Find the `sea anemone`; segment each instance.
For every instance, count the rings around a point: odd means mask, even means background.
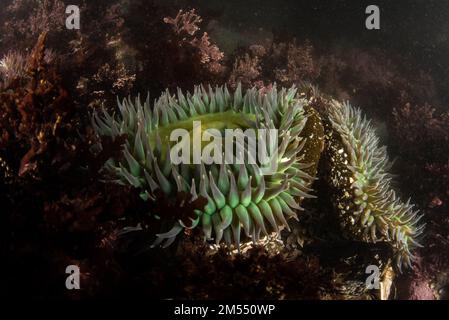
[[[167,92],[151,105],[148,96],[143,105],[138,97],[134,102],[129,98],[117,103],[121,116],[110,115],[105,109],[93,115],[93,125],[98,135],[116,137],[126,135],[127,139],[120,159],[109,159],[103,168],[115,182],[140,188],[143,200],[154,201],[156,192],[162,192],[166,200],[174,199],[180,192],[189,193],[192,202],[200,196],[208,201],[201,210],[195,210],[195,214],[188,223],[179,218],[168,232],[158,234],[154,245],[169,246],[183,230],[200,226],[206,239],[213,239],[218,243],[223,239],[229,244],[234,243],[239,246],[242,231],[255,242],[262,233],[267,235],[269,229],[279,232],[283,227],[289,228],[288,218],[297,218],[296,211],[304,198],[312,197],[310,187],[315,177],[318,162],[324,143],[323,128],[318,114],[307,106],[307,100],[298,96],[295,88],[278,90],[274,88],[264,93],[252,88],[243,95],[240,84],[232,96],[225,87],[208,88],[196,87],[193,94],[178,92],[176,96]],[[267,143],[263,150],[276,170],[267,173],[265,164],[258,159],[247,157],[243,163],[228,162],[214,163],[175,164],[171,157],[171,151],[176,144],[169,137],[175,129],[186,129],[189,137],[180,137],[187,140],[195,135],[194,121],[202,121],[201,133],[210,132],[214,139],[223,139],[226,129],[237,129],[232,149],[248,151],[251,140],[246,134],[248,128],[258,133],[263,129],[273,129],[278,133],[276,139],[267,135]],[[201,152],[210,151],[208,145],[201,144]],[[166,217],[158,215],[157,219],[170,219],[166,211]]]
[[[413,207],[409,200],[405,203],[400,200],[391,186],[392,175],[387,172],[391,166],[385,148],[379,146],[379,140],[370,124],[362,115],[361,110],[353,107],[348,103],[342,104],[336,101],[331,101],[326,109],[327,116],[323,117],[325,125],[326,138],[325,157],[327,171],[325,175],[332,191],[332,201],[337,211],[343,229],[350,238],[371,242],[386,241],[392,244],[395,252],[395,264],[400,270],[403,265],[410,266],[414,257],[411,251],[416,247],[421,246],[416,239],[423,233],[424,225],[418,224],[422,216]]]
[[[27,57],[18,52],[10,51],[0,60],[0,83],[1,81],[6,88],[14,79],[20,78],[25,76],[26,74]]]
[[[343,231],[348,238],[370,242],[385,241],[391,244],[395,252],[395,263],[400,270],[403,265],[410,266],[414,257],[410,251],[420,245],[417,240],[425,226],[417,224],[422,217],[409,202],[402,203],[390,185],[391,176],[388,172],[390,166],[385,147],[381,147],[374,130],[358,109],[322,97],[314,87],[309,90],[314,98],[307,100],[305,94],[298,95],[295,88],[278,90],[274,87],[266,92],[250,89],[243,96],[240,84],[232,96],[225,87],[211,88],[195,87],[194,93],[184,95],[180,89],[176,96],[166,92],[151,107],[148,96],[143,105],[138,97],[134,102],[129,98],[118,104],[121,116],[110,115],[104,108],[93,116],[93,125],[99,136],[126,137],[121,158],[109,159],[103,168],[115,182],[140,188],[142,199],[158,202],[156,194],[162,194],[165,199],[178,205],[179,194],[188,194],[187,202],[203,198],[205,205],[195,210],[189,221],[175,218],[170,231],[158,234],[154,245],[169,246],[183,230],[200,226],[206,239],[213,239],[218,243],[223,239],[229,244],[234,243],[239,247],[242,231],[254,241],[258,240],[261,232],[267,236],[269,228],[278,232],[284,227],[289,229],[288,218],[296,218],[302,199],[313,197],[311,186],[316,177],[319,160],[324,149],[321,174],[331,191],[330,198],[337,212]],[[208,139],[224,141],[227,129],[237,129],[232,144],[232,152],[248,152],[252,141],[246,130],[274,129],[278,133],[276,138],[268,138],[268,144],[256,152],[264,152],[275,166],[267,173],[265,163],[250,157],[239,163],[229,161],[222,149],[217,149],[203,143],[191,149],[190,138],[208,132]],[[223,154],[220,162],[191,162],[196,154]],[[172,151],[184,150],[187,141],[188,162],[174,163]],[[170,212],[163,212],[157,219],[170,222]],[[176,129],[182,129],[186,132],[173,140],[171,136]],[[196,121],[201,121],[203,127],[195,127]],[[325,105],[316,105],[318,100]]]

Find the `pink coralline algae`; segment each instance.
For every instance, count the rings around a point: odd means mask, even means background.
[[[201,37],[197,37],[196,34],[200,29],[198,24],[202,22],[202,18],[196,14],[194,9],[186,12],[182,10],[179,11],[175,18],[166,17],[162,20],[167,24],[171,25],[173,32],[182,38],[181,45],[185,45],[188,44],[199,51],[201,63],[207,65],[207,68],[213,73],[219,74],[223,69],[221,62],[224,56],[224,55],[216,45],[211,43],[210,39],[206,31]]]

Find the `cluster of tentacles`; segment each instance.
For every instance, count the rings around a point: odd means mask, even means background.
[[[294,88],[278,90],[275,86],[266,93],[252,88],[243,94],[240,85],[232,95],[226,87],[195,87],[193,94],[179,91],[176,96],[167,92],[151,104],[148,96],[146,101],[126,99],[118,103],[120,115],[111,115],[104,109],[93,115],[93,125],[99,136],[126,137],[121,158],[109,159],[103,168],[113,182],[134,186],[140,189],[142,198],[149,201],[156,201],[156,193],[161,193],[169,201],[181,193],[190,194],[190,202],[202,197],[207,200],[203,208],[195,210],[189,221],[178,219],[169,231],[158,235],[154,245],[169,246],[184,229],[202,228],[205,238],[239,246],[242,235],[255,241],[263,234],[289,227],[288,220],[296,217],[304,198],[313,197],[312,183],[316,178],[319,159],[324,153],[328,170],[323,178],[333,191],[333,203],[343,230],[348,237],[365,241],[387,241],[394,248],[397,267],[410,266],[413,259],[412,250],[420,244],[416,240],[424,229],[418,223],[420,216],[413,206],[400,200],[390,186],[389,163],[385,148],[380,146],[374,130],[358,109],[349,105],[315,96],[307,98]],[[263,150],[276,170],[267,172],[265,162],[247,160],[239,164],[232,162],[190,164],[171,161],[171,150],[175,143],[169,138],[174,129],[185,129],[188,133],[187,142],[195,133],[194,121],[202,121],[201,133],[212,132],[213,139],[224,139],[225,129],[236,129],[234,145],[248,152],[251,138],[246,133],[247,128],[259,132],[263,129],[275,129],[278,133],[276,139],[271,138]],[[318,98],[327,106],[318,110],[313,109],[313,100]],[[158,214],[157,219],[170,219],[167,211],[167,217]],[[211,147],[201,144],[202,152]],[[221,152],[214,149],[207,152]]]

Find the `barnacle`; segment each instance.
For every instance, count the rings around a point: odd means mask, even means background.
[[[337,212],[343,230],[348,238],[371,242],[386,241],[394,248],[396,263],[399,269],[403,265],[410,266],[413,259],[412,250],[420,244],[416,241],[425,226],[417,224],[421,217],[409,202],[402,203],[390,185],[389,163],[385,148],[380,147],[374,130],[358,109],[321,97],[314,87],[310,92],[315,98],[307,99],[305,94],[298,95],[295,88],[279,90],[275,87],[265,92],[250,88],[244,95],[239,84],[232,96],[225,87],[195,87],[194,93],[172,95],[167,91],[151,105],[148,97],[143,104],[138,97],[134,102],[129,98],[118,102],[120,114],[117,118],[103,109],[93,115],[93,126],[99,135],[115,138],[126,136],[121,158],[109,159],[103,167],[115,182],[140,188],[142,198],[149,201],[157,201],[156,193],[162,193],[167,200],[175,199],[177,194],[189,194],[192,202],[201,197],[206,200],[203,208],[194,210],[195,215],[188,222],[177,218],[168,232],[158,234],[154,245],[169,246],[183,230],[200,226],[206,239],[213,239],[218,243],[223,239],[229,244],[233,242],[239,247],[242,232],[256,242],[262,233],[267,235],[269,229],[279,232],[284,226],[289,230],[288,219],[296,217],[303,199],[312,197],[312,183],[316,178],[321,155],[326,169],[319,172],[332,191],[331,200]],[[187,133],[179,138],[188,142],[198,134],[209,133],[209,139],[223,140],[227,129],[236,129],[232,150],[249,151],[251,139],[246,130],[275,129],[278,133],[276,138],[268,138],[268,145],[257,152],[264,152],[275,163],[274,170],[266,172],[266,162],[246,160],[240,163],[228,162],[224,153],[221,162],[175,163],[171,157],[175,145],[170,136],[175,129],[185,129]],[[222,154],[222,150],[202,144],[188,156],[190,160],[205,151]],[[325,109],[316,107],[316,95],[325,105]],[[168,212],[156,218],[170,220]],[[195,127],[195,121],[201,121],[202,127]]]
[[[387,241],[391,243],[395,251],[395,263],[400,270],[402,265],[411,266],[411,261],[414,257],[411,250],[421,245],[416,240],[423,232],[424,225],[418,224],[422,216],[414,209],[409,200],[405,203],[400,200],[391,186],[392,175],[388,173],[391,164],[388,159],[385,147],[380,147],[378,138],[369,121],[362,117],[361,110],[353,107],[348,103],[342,104],[336,101],[331,101],[327,110],[327,115],[324,119],[326,131],[326,158],[328,170],[326,175],[328,183],[333,190],[333,203],[338,213],[343,230],[352,238],[370,242]]]
[[[151,106],[148,98],[143,104],[137,98],[134,103],[129,98],[119,102],[120,117],[116,118],[103,109],[102,114],[94,114],[93,124],[98,134],[115,137],[127,135],[127,143],[123,146],[123,159],[110,159],[104,166],[116,182],[142,188],[142,198],[152,200],[157,189],[168,199],[181,192],[190,192],[192,201],[200,197],[207,199],[207,203],[202,210],[197,210],[189,223],[178,219],[169,231],[158,235],[155,245],[170,245],[183,229],[200,226],[207,239],[214,238],[217,243],[224,239],[229,243],[240,244],[241,230],[255,241],[270,228],[278,232],[283,227],[289,228],[287,219],[296,217],[302,198],[312,197],[310,186],[314,179],[323,143],[323,129],[316,112],[307,106],[307,100],[297,97],[295,88],[278,90],[274,88],[266,94],[261,94],[255,89],[248,90],[243,97],[240,85],[232,96],[225,87],[210,88],[196,87],[194,93],[185,95],[179,89],[176,97],[166,92]],[[174,164],[169,151],[175,146],[169,135],[176,129],[186,129],[190,138],[211,128],[215,139],[223,139],[227,129],[235,129],[235,147],[249,156],[243,161],[222,161],[218,163]],[[249,128],[258,133],[265,129],[276,129],[277,137],[266,135],[268,143],[257,152],[264,152],[270,160],[268,166],[275,164],[272,171],[266,173],[267,165],[258,159],[250,159],[249,148],[252,137],[246,134]],[[201,132],[197,132],[193,121],[202,121]],[[210,147],[201,145],[202,150],[193,150],[192,154],[199,151],[203,152]]]

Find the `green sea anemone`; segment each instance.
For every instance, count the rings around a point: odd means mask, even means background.
[[[391,243],[395,251],[395,263],[400,270],[402,265],[411,266],[411,261],[415,258],[411,252],[415,247],[420,246],[416,239],[422,234],[424,226],[417,224],[422,217],[410,204],[410,200],[404,203],[399,199],[390,184],[392,177],[388,172],[390,165],[385,147],[379,147],[379,140],[369,122],[362,115],[361,110],[353,107],[348,103],[342,104],[336,101],[331,101],[327,109],[327,117],[323,117],[325,123],[326,139],[325,155],[327,171],[326,175],[328,184],[332,187],[332,201],[337,211],[343,229],[350,238],[371,242],[384,241]]]
[[[233,243],[239,247],[242,232],[254,241],[258,240],[261,233],[267,235],[269,229],[278,232],[284,227],[289,229],[288,219],[296,217],[303,199],[312,197],[312,183],[316,178],[318,166],[322,155],[320,177],[330,186],[332,203],[336,210],[343,230],[348,238],[370,242],[385,241],[391,244],[395,251],[396,264],[400,270],[402,265],[410,266],[413,259],[412,250],[420,244],[416,241],[425,226],[417,224],[421,217],[409,202],[403,204],[390,186],[391,176],[388,172],[390,164],[384,147],[380,147],[374,130],[358,109],[323,98],[316,90],[311,90],[312,98],[307,100],[305,94],[298,94],[295,88],[277,90],[276,86],[264,93],[252,88],[243,95],[240,84],[231,96],[226,87],[195,87],[193,94],[179,92],[173,96],[167,91],[151,105],[148,96],[143,105],[139,97],[133,102],[128,98],[118,103],[120,115],[111,115],[105,109],[93,115],[93,125],[99,136],[126,137],[121,157],[107,160],[104,169],[114,182],[140,188],[143,200],[158,201],[157,194],[176,205],[180,194],[187,195],[187,201],[205,200],[189,219],[171,219],[170,212],[162,212],[155,218],[171,222],[171,229],[158,235],[153,245],[169,246],[183,230],[200,227],[206,240],[213,239],[218,243],[223,239],[229,244]],[[267,173],[267,165],[257,158],[248,156],[242,163],[224,161],[226,154],[203,141],[191,148],[191,139],[208,132],[208,139],[224,141],[226,131],[234,128],[235,135],[231,145],[233,151],[248,152],[254,139],[245,132],[252,130],[258,134],[265,129],[274,129],[278,136],[269,138],[265,146],[257,151],[266,154],[275,168]],[[192,161],[197,153],[223,155],[220,162]],[[173,161],[173,150],[188,150],[187,163]],[[185,132],[174,140],[171,134],[177,130]],[[324,106],[315,105],[320,101]],[[201,127],[195,126],[200,121]]]
[[[167,92],[150,106],[149,97],[143,105],[138,97],[133,103],[130,99],[119,102],[120,117],[111,115],[103,109],[101,115],[94,113],[93,125],[99,135],[116,137],[126,135],[127,141],[123,148],[123,156],[119,159],[110,159],[104,167],[117,183],[132,185],[142,190],[141,197],[154,202],[156,190],[162,191],[166,199],[174,199],[177,193],[186,192],[191,195],[190,202],[200,197],[207,199],[207,203],[202,210],[196,210],[189,224],[179,219],[168,232],[158,234],[155,245],[169,246],[183,229],[201,227],[206,239],[214,238],[217,243],[224,239],[239,246],[242,228],[247,237],[257,240],[261,232],[267,235],[269,229],[279,232],[282,227],[288,228],[288,218],[296,218],[296,211],[301,209],[300,204],[303,198],[312,197],[310,187],[316,173],[318,161],[324,143],[323,130],[317,112],[306,106],[308,101],[296,95],[296,89],[282,90],[273,89],[264,95],[255,89],[248,90],[243,96],[240,85],[232,96],[225,87],[210,88],[196,87],[193,94],[183,94],[179,89],[176,97]],[[275,129],[278,133],[276,141],[269,137],[265,150],[269,158],[275,162],[275,171],[262,175],[265,165],[257,159],[249,162],[249,157],[242,163],[185,164],[174,164],[170,155],[174,143],[169,137],[175,129],[186,129],[190,137],[194,136],[194,121],[201,121],[204,130],[215,129],[215,138],[222,139],[226,129],[238,129],[234,145],[239,145],[247,152],[250,140],[245,140],[243,130],[252,129],[259,133],[263,129]],[[208,147],[202,144],[201,151]]]

